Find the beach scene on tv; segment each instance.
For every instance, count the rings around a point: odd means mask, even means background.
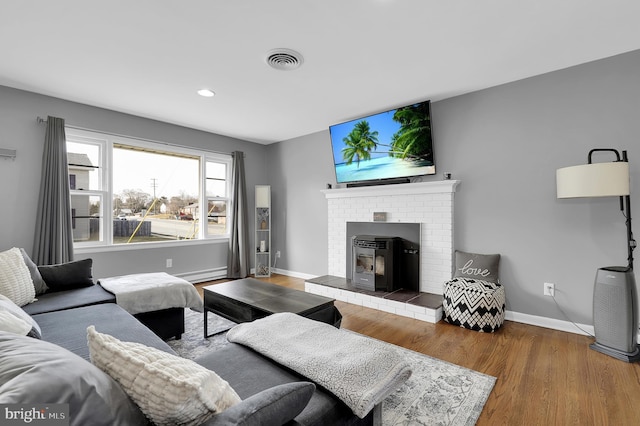
[[[337,182],[344,183],[371,180],[399,178],[435,173],[431,132],[429,102],[423,102],[339,124],[330,127],[332,145]]]

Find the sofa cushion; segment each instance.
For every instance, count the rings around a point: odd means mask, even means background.
[[[92,259],[88,259],[78,260],[55,265],[38,266],[38,270],[50,291],[59,291],[86,287],[94,285],[92,274]]]
[[[57,344],[65,348],[87,360],[90,359],[89,349],[87,345],[86,330],[88,326],[94,325],[102,331],[124,341],[134,341],[175,355],[170,346],[130,314],[115,304],[109,303],[35,315],[33,316],[40,326],[43,340]]]
[[[105,303],[111,303],[115,304],[116,300],[114,295],[108,292],[98,285],[91,285],[93,286],[69,290],[53,292],[49,292],[39,295],[34,303],[31,303],[22,307],[25,311],[31,315],[63,310]]]
[[[11,331],[8,327],[10,322],[18,326],[21,330],[26,328],[25,332],[12,331],[21,334],[36,338],[41,338],[41,329],[35,320],[22,309],[5,296],[0,295],[0,314],[4,314],[4,321],[0,321],[0,329],[7,331]],[[12,316],[20,321],[17,322],[6,315]]]
[[[495,283],[499,283],[499,272],[500,254],[485,254],[469,253],[455,250],[455,268],[454,277],[460,277],[487,281]]]
[[[6,296],[19,306],[22,306],[32,302],[35,298],[35,291],[28,268],[25,263],[20,249],[14,247],[12,249],[0,252],[0,293]]]
[[[157,425],[192,425],[199,424],[216,414],[240,402],[240,398],[227,382],[223,380],[212,371],[202,367],[194,362],[138,343],[121,341],[112,336],[98,332],[91,326],[86,330],[92,363],[113,377],[139,406],[149,419]]]
[[[142,425],[147,423],[143,414],[114,380],[87,361],[56,345],[47,342],[0,331],[0,404],[38,404],[69,403],[70,425],[102,425],[106,426],[117,425]]]
[[[209,352],[194,360],[199,364],[214,371],[221,377],[228,382],[243,400],[248,398],[257,393],[282,384],[308,380],[301,376],[248,348],[236,343],[230,343],[219,349]],[[295,424],[318,426],[340,424],[367,424],[371,418],[371,413],[363,420],[358,418],[346,405],[324,389],[317,387],[310,400],[300,414],[295,417]],[[247,371],[247,366],[251,366],[250,371]]]
[[[308,382],[294,382],[276,386],[260,392],[248,398],[211,418],[205,425],[212,426],[230,425],[249,426],[282,425],[294,419],[306,406],[314,392],[315,384]]]
[[[29,271],[33,284],[36,296],[45,293],[48,289],[39,271],[37,266],[31,259],[23,248],[20,248],[21,253],[24,261]]]

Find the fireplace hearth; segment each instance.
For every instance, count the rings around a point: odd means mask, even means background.
[[[391,313],[432,323],[438,323],[442,318],[442,294],[432,294],[416,291],[410,291],[402,289],[391,292],[378,291],[374,292],[356,288],[351,280],[341,277],[326,275],[305,280],[305,291],[353,304]]]

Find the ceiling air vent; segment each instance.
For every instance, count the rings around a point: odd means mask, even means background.
[[[294,50],[281,48],[272,50],[266,55],[266,63],[273,68],[279,70],[292,70],[296,69],[302,65],[303,61],[302,55]]]

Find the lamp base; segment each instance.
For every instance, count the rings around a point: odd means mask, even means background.
[[[596,342],[595,342],[590,345],[590,348],[596,351],[626,362],[631,363],[640,361],[640,345],[636,346],[635,351],[631,352],[625,352],[602,345]]]

